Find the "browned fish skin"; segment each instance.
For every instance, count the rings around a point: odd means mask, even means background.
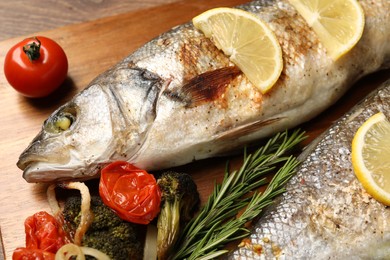
[[[29,182],[47,182],[66,179],[83,179],[96,178],[100,167],[115,160],[125,160],[147,170],[167,168],[229,152],[252,141],[295,126],[314,117],[332,104],[359,78],[367,74],[389,66],[390,58],[390,20],[389,16],[390,0],[360,0],[366,15],[365,31],[359,43],[343,57],[335,62],[330,58],[311,29],[286,0],[266,1],[252,1],[239,7],[249,11],[267,22],[276,35],[282,47],[284,66],[281,76],[269,93],[262,95],[213,43],[189,23],[177,27],[149,42],[108,71],[99,76],[83,91],[71,101],[53,113],[43,127],[42,131],[20,157],[18,167],[24,171],[24,178]],[[58,117],[63,117],[64,113],[71,114],[74,118],[70,129],[54,133],[50,125]]]
[[[390,208],[378,202],[367,194],[353,173],[350,156],[352,139],[357,130],[367,118],[379,112],[383,112],[390,119],[390,79],[379,88],[375,91],[343,117],[339,121],[307,147],[305,152],[299,157],[303,162],[298,170],[297,175],[293,177],[287,185],[287,191],[275,201],[274,206],[266,211],[255,226],[246,247],[238,248],[229,258],[240,259],[385,259],[390,258]]]

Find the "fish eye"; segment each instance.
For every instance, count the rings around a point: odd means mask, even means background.
[[[66,108],[68,109],[61,110],[59,111],[54,115],[48,118],[45,124],[45,129],[47,132],[54,133],[60,133],[69,129],[76,120],[76,110],[74,109]]]
[[[64,130],[68,130],[73,122],[73,117],[72,115],[67,113],[64,113],[57,117],[56,116],[56,120],[54,122],[55,127],[58,127],[56,128],[66,131]]]

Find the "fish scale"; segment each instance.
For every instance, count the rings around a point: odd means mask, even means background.
[[[369,95],[308,146],[299,158],[302,162],[295,175],[286,186],[286,192],[275,201],[272,207],[267,210],[254,226],[250,238],[251,242],[235,251],[229,256],[233,259],[384,259],[390,259],[390,208],[378,202],[368,195],[356,177],[352,169],[351,156],[351,146],[354,135],[359,127],[371,116],[379,112],[383,112],[390,119],[390,79]]]

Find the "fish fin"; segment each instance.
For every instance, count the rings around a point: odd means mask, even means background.
[[[256,121],[252,123],[247,124],[236,127],[235,128],[225,132],[218,134],[217,138],[215,139],[224,140],[233,140],[238,138],[244,136],[248,135],[257,131],[262,127],[265,126],[275,123],[282,119],[281,117],[276,117],[278,118],[273,118],[265,120],[260,121]]]
[[[221,96],[224,92],[229,83],[236,77],[242,73],[238,67],[234,66],[230,66],[228,67],[221,68],[214,70],[205,72],[194,77],[185,84],[180,90],[180,94],[170,93],[169,92],[170,96],[180,100],[184,102],[186,107],[195,107],[207,102],[215,100]]]

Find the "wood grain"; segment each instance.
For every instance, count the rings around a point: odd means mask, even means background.
[[[15,0],[11,1],[0,1],[0,40],[4,40],[9,38],[55,28],[62,26],[94,20],[101,18],[139,10],[176,2],[181,0],[133,0],[129,1],[117,0],[66,0],[61,1],[45,0]]]
[[[48,98],[33,100],[27,99],[17,94],[13,89],[8,86],[3,73],[3,63],[6,52],[13,44],[27,36],[10,39],[0,42],[0,92],[1,106],[0,149],[1,167],[0,190],[0,224],[5,250],[6,257],[10,260],[13,251],[16,247],[24,245],[24,231],[23,222],[26,217],[40,210],[49,210],[45,194],[46,186],[41,184],[27,184],[21,176],[22,172],[15,165],[19,155],[40,129],[42,123],[53,110],[70,99],[73,95],[85,87],[92,79],[143,44],[159,34],[178,24],[188,21],[197,14],[207,9],[218,6],[233,6],[247,1],[244,0],[199,0],[197,1],[183,1],[139,11],[130,12],[89,22],[63,27],[29,35],[45,35],[58,41],[64,49],[68,56],[70,66],[69,77],[60,89]],[[384,71],[362,79],[338,102],[318,117],[302,126],[309,134],[309,138],[306,143],[312,140],[366,94],[390,76],[388,71]],[[210,193],[213,187],[213,183],[222,179],[227,158],[215,158],[185,166],[180,169],[191,173],[196,180],[203,202]],[[240,156],[230,158],[233,167],[237,167],[241,161]]]

